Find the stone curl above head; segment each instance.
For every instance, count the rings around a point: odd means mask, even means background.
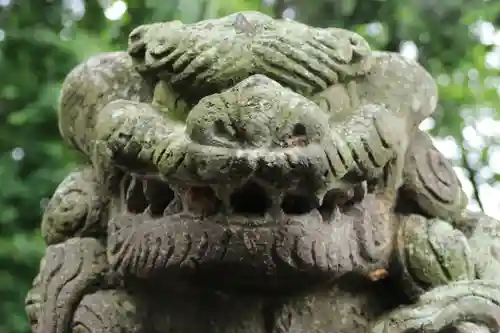
[[[95,55],[69,72],[61,91],[58,123],[64,140],[87,157],[88,164],[70,173],[55,192],[42,219],[42,232],[48,247],[25,305],[34,333],[190,333],[199,332],[238,333],[316,333],[415,332],[423,327],[430,332],[498,332],[500,328],[499,290],[499,221],[465,211],[466,199],[451,165],[438,152],[429,136],[417,128],[421,121],[433,113],[437,103],[437,86],[424,67],[395,53],[372,51],[362,36],[339,28],[319,29],[289,20],[276,20],[257,12],[245,12],[188,25],[177,21],[140,26],[131,33],[128,51]]]

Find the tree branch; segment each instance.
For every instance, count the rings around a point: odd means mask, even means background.
[[[282,18],[282,15],[284,11],[287,7],[285,1],[286,0],[275,0],[275,3],[273,9],[273,16],[278,19]]]
[[[472,185],[473,191],[473,197],[477,202],[482,212],[483,210],[484,213],[484,208],[480,198],[478,185],[476,179],[477,172],[473,169],[467,159],[467,152],[463,146],[463,142],[461,142],[460,147],[461,147],[462,163],[463,168],[467,171],[468,175],[468,178]]]

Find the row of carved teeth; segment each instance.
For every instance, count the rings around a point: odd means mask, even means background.
[[[259,216],[269,215],[277,220],[282,218],[286,215],[303,215],[317,210],[325,222],[332,221],[338,211],[344,210],[361,201],[366,193],[366,183],[361,183],[344,192],[333,190],[326,192],[322,197],[315,194],[309,195],[274,191],[270,191],[256,183],[251,181],[236,189],[206,186],[202,187],[179,187],[173,188],[161,180],[153,178],[146,179],[135,176],[127,176],[122,185],[123,196],[127,211],[134,213],[147,213],[154,217],[186,212],[200,216],[208,216],[220,213],[224,215]]]

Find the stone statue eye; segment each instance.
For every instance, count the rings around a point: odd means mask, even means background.
[[[295,136],[305,136],[307,135],[306,131],[306,127],[303,124],[299,123],[295,125],[294,126],[292,131],[292,135]]]

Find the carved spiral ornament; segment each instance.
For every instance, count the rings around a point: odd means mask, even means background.
[[[404,173],[405,185],[404,183],[403,188],[412,198],[426,214],[435,217],[448,218],[456,216],[464,207],[466,203],[466,197],[461,187],[460,182],[451,165],[441,153],[434,147],[430,138],[426,133],[420,131],[416,133],[406,157]]]
[[[455,198],[455,194],[456,190],[453,188],[458,185],[456,176],[450,168],[447,161],[444,160],[442,155],[437,151],[431,150],[425,153],[425,158],[416,158],[417,170],[422,181],[427,185],[426,187],[435,197],[435,198],[447,203],[452,203]]]
[[[43,236],[46,243],[50,245],[60,243],[75,236],[84,237],[98,237],[104,233],[100,220],[103,209],[107,201],[99,196],[98,189],[99,184],[92,168],[87,167],[76,170],[68,175],[58,187],[46,208],[44,214],[41,227]]]

